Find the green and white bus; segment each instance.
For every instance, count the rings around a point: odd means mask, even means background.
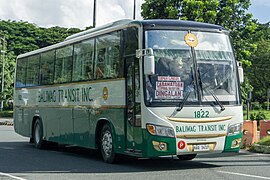
[[[99,149],[105,162],[112,163],[122,154],[147,158],[170,155],[174,155],[183,160],[192,160],[197,154],[205,153],[239,152],[241,143],[243,118],[239,87],[240,82],[238,66],[233,53],[228,31],[220,26],[210,24],[176,20],[144,20],[138,21],[122,20],[104,26],[92,29],[70,36],[63,42],[18,56],[17,61],[14,100],[14,128],[17,133],[30,138],[37,148],[43,148],[46,141],[72,145],[93,149]]]

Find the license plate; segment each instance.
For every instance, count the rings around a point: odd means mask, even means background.
[[[193,145],[194,152],[195,151],[209,151],[210,149],[209,148],[209,144],[200,144],[196,145]]]

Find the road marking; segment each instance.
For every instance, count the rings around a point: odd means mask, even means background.
[[[5,173],[0,172],[0,176],[3,175],[1,176],[6,176],[14,179],[21,180],[27,180],[19,177],[18,177]]]
[[[218,172],[226,174],[229,174],[241,176],[251,177],[261,179],[266,179],[270,180],[270,178],[268,177],[259,176],[246,174],[238,173],[223,171],[216,171]]]

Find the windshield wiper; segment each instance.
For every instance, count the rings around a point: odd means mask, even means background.
[[[189,86],[187,86],[187,91],[188,91],[184,98],[182,102],[179,103],[177,107],[176,107],[174,111],[171,115],[170,117],[173,117],[174,116],[183,109],[184,106],[187,101],[188,98],[192,91],[193,93],[194,89],[194,83],[193,80]]]
[[[192,91],[193,93],[194,89],[194,78],[192,74],[191,78],[192,76],[192,80],[191,82],[187,87],[187,93],[184,98],[182,102],[179,102],[178,106],[176,107],[174,111],[171,115],[170,117],[173,117],[174,116],[183,109],[184,106],[187,101],[188,98]],[[191,70],[192,72],[192,67]]]
[[[225,109],[224,105],[222,104],[216,95],[213,91],[208,89],[209,88],[205,88],[205,89],[208,93],[212,95],[212,96],[215,100],[216,102],[220,107],[221,108],[220,111],[224,111]]]
[[[182,102],[181,101],[176,109],[177,113],[178,112],[182,110],[184,106],[187,101],[188,98],[192,91],[194,91],[194,90],[191,86],[190,88],[190,84],[187,88],[187,92],[188,91],[184,98]],[[190,83],[193,84],[193,83],[194,82]]]
[[[221,102],[220,102],[218,98],[214,92],[214,91],[208,89],[207,87],[203,88],[203,83],[201,78],[201,74],[198,68],[198,76],[200,77],[198,77],[200,89],[201,89],[201,94],[203,98],[203,89],[205,89],[208,93],[212,95],[216,102],[220,107],[220,111],[224,111],[225,109],[225,108]]]
[[[198,72],[198,79],[201,92],[202,98],[203,96],[203,88],[202,84],[201,75],[199,69],[197,70]]]
[[[220,111],[224,111],[225,109],[225,108],[216,95],[213,91],[208,89],[207,87],[205,88],[203,88],[203,83],[201,79],[201,75],[199,69],[198,70],[198,76],[199,84],[201,92],[202,98],[203,96],[203,89],[205,89],[208,93],[212,95],[212,96],[215,100],[216,102],[220,107],[221,108]]]

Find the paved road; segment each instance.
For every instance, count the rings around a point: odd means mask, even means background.
[[[220,179],[229,180],[241,180],[270,179],[270,155],[251,153],[243,151],[238,154],[202,155],[192,161],[182,162],[171,157],[160,158],[152,160],[146,159],[130,159],[119,164],[114,165],[103,163],[101,159],[96,152],[92,152],[88,150],[74,147],[62,148],[51,147],[46,150],[41,150],[35,149],[33,145],[28,143],[28,138],[24,138],[14,133],[12,126],[0,126],[0,180],[26,180],[63,180],[70,179],[75,180],[94,179],[119,180],[126,179],[139,180],[144,179],[151,180],[164,179],[168,180],[173,179],[177,180],[186,179],[199,180],[203,179],[208,180],[216,180]]]

